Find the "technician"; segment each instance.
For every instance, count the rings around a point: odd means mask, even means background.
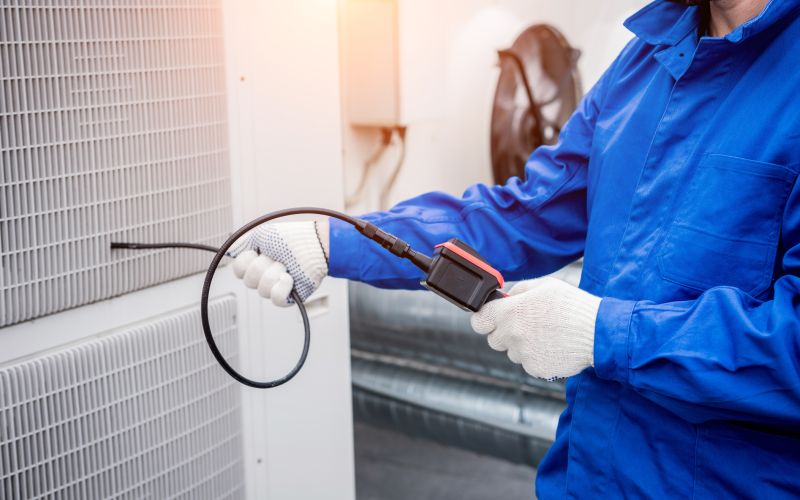
[[[795,184],[800,164],[800,0],[704,0],[697,5],[655,0],[624,23],[636,35],[579,105],[554,146],[537,148],[527,161],[525,180],[513,178],[502,186],[472,185],[460,199],[441,193],[426,194],[364,217],[422,250],[456,236],[474,247],[509,279],[520,280],[509,298],[492,302],[471,318],[474,329],[533,376],[548,379],[567,376],[567,408],[561,417],[555,442],[537,471],[538,497],[784,498],[800,496],[800,188]],[[239,277],[275,302],[283,305],[293,284],[305,299],[327,274],[391,288],[418,288],[419,270],[369,242],[348,225],[333,220],[328,223],[286,223],[262,227],[247,243],[269,257],[242,252],[233,265]],[[580,288],[544,276],[583,256],[584,265]]]

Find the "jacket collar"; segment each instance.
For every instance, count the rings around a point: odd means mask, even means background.
[[[698,8],[694,6],[685,6],[665,0],[656,0],[643,8],[625,21],[624,25],[639,38],[650,45],[675,45],[686,36],[689,32],[698,28]],[[800,4],[800,0],[770,0],[763,10],[759,15],[737,27],[734,31],[723,38],[728,41],[734,43],[740,42],[772,27],[787,15],[796,13]]]

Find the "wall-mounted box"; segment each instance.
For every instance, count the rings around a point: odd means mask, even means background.
[[[350,124],[356,126],[381,127],[390,127],[401,123],[400,106],[398,21],[398,0],[346,0],[341,10],[341,50],[344,79],[345,117]]]

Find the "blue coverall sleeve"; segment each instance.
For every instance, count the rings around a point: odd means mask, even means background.
[[[782,245],[787,248],[782,261],[783,275],[774,282],[772,300],[761,301],[736,288],[720,287],[709,289],[695,300],[661,304],[603,298],[598,315],[595,336],[595,369],[598,376],[628,384],[641,394],[687,420],[697,423],[713,420],[732,420],[776,426],[800,426],[800,187],[795,186],[784,214]]]
[[[584,98],[562,130],[557,144],[536,149],[525,164],[525,180],[513,177],[505,185],[491,186],[477,184],[468,188],[460,198],[440,192],[427,193],[400,203],[388,211],[366,214],[363,218],[407,241],[416,249],[431,254],[434,246],[453,237],[460,238],[480,253],[509,280],[530,278],[550,273],[579,258],[583,253],[587,224],[586,194],[588,157],[606,77],[604,76]],[[398,259],[358,233],[347,224],[331,219],[331,244],[329,272],[333,276],[356,280],[387,288],[418,288],[421,272],[408,262]]]

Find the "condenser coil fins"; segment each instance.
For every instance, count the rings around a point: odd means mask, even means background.
[[[55,2],[10,0],[0,3],[0,264],[0,327],[131,291],[203,270],[209,256],[195,252],[157,251],[147,252],[109,251],[112,240],[157,242],[172,241],[220,244],[231,225],[231,217],[221,9],[220,0],[200,0],[168,2],[59,0]]]
[[[105,498],[244,498],[240,388],[217,366],[204,341],[196,308],[167,315],[156,320],[0,368],[0,498],[11,500],[42,498],[96,499]],[[212,302],[209,315],[219,348],[233,359],[238,348],[235,319],[236,299],[226,298]]]

